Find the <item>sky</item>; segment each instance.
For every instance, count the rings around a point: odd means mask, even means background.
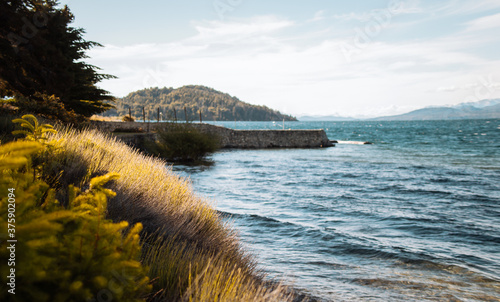
[[[229,94],[249,103],[267,106],[295,116],[312,115],[330,115],[360,117],[369,117],[398,114],[429,106],[443,106],[489,99],[500,98],[500,1],[496,0],[402,0],[342,1],[320,0],[299,1],[295,0],[187,0],[183,1],[149,0],[138,1],[120,0],[62,0],[60,5],[67,5],[76,17],[72,26],[86,29],[85,39],[98,42],[104,46],[89,51],[87,62],[103,68],[101,72],[116,75],[118,79],[101,81],[98,85],[119,98],[137,90],[149,87],[180,87],[186,85],[204,85]]]

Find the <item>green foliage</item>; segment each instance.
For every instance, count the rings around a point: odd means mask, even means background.
[[[43,148],[41,144],[37,142],[31,142],[27,141],[25,142],[11,142],[0,146],[0,171],[7,169],[16,169],[27,165],[29,161],[29,156],[34,153],[41,150]]]
[[[20,0],[18,1],[0,1],[0,97],[14,96],[16,100],[13,104],[23,112],[38,113],[50,118],[54,117],[66,121],[86,117],[112,108],[109,102],[115,99],[108,92],[97,87],[96,84],[104,79],[114,78],[113,76],[98,73],[99,68],[81,61],[87,58],[86,51],[101,44],[83,39],[84,29],[70,27],[74,17],[67,6],[60,7],[56,1],[50,0]]]
[[[146,151],[152,154],[156,155],[169,161],[184,162],[191,162],[200,160],[219,149],[219,139],[214,135],[202,133],[194,127],[188,124],[178,123],[165,124],[165,129],[158,129],[158,141],[146,143]]]
[[[36,92],[30,97],[25,97],[21,95],[16,95],[13,103],[18,107],[20,112],[33,113],[43,116],[49,119],[57,120],[57,119],[63,122],[70,123],[80,122],[82,119],[75,112],[67,110],[64,105],[61,101],[61,98],[54,95],[48,95],[40,92]]]
[[[58,151],[58,141],[54,141],[48,142],[47,134],[55,134],[58,132],[49,124],[40,124],[35,116],[29,114],[23,116],[20,118],[11,121],[15,124],[20,124],[21,127],[27,130],[18,130],[12,131],[12,134],[17,135],[24,135],[24,139],[27,141],[36,142],[42,144],[45,148],[41,149],[46,152],[38,152],[34,154],[30,160],[30,167],[33,171],[33,176],[41,178],[49,184],[51,188],[55,188],[59,189],[61,188],[58,184],[58,179],[60,178],[62,170],[58,175],[52,178],[45,177],[49,169],[50,171],[51,162],[50,158],[57,155]]]
[[[57,131],[53,129],[53,126],[49,124],[40,124],[35,116],[29,114],[27,115],[23,115],[21,119],[15,119],[11,121],[14,123],[19,123],[22,128],[26,128],[28,130],[18,130],[11,132],[15,135],[21,134],[25,135],[25,139],[29,141],[34,141],[38,142],[43,143],[47,140],[47,133],[57,133]]]
[[[149,279],[146,274],[148,270],[140,264],[141,246],[139,242],[139,233],[143,227],[138,223],[127,231],[128,222],[115,223],[105,218],[108,197],[114,196],[114,192],[103,187],[107,182],[117,178],[118,174],[110,174],[92,179],[89,189],[82,193],[78,188],[70,187],[70,202],[68,208],[63,208],[54,197],[56,193],[45,182],[33,178],[28,167],[17,169],[26,165],[30,157],[44,147],[40,143],[31,141],[19,141],[0,146],[0,190],[1,194],[0,207],[0,228],[7,231],[8,223],[15,225],[15,265],[8,266],[10,251],[6,248],[12,244],[3,239],[0,244],[0,260],[4,265],[0,265],[0,301],[89,301],[102,299],[106,297],[115,301],[140,301],[150,290]],[[8,293],[7,276],[11,274],[10,268],[15,268],[16,290],[14,295]],[[9,202],[8,197],[15,198],[15,214],[9,216]]]
[[[126,97],[115,100],[116,109],[109,110],[103,115],[123,115],[127,114],[130,107],[133,115],[136,119],[143,119],[143,107],[145,108],[146,116],[156,120],[158,114],[157,109],[160,108],[160,112],[165,119],[169,120],[190,121],[199,120],[199,114],[201,109],[203,121],[281,121],[284,119],[288,121],[296,121],[294,117],[282,114],[265,106],[252,105],[241,101],[237,98],[210,88],[202,86],[189,85],[177,89],[169,88],[149,88],[130,93]]]

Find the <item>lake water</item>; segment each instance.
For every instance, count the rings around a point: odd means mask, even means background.
[[[311,294],[328,301],[500,301],[500,119],[487,120],[396,122],[285,122],[285,129],[325,129],[330,139],[370,141],[373,145],[338,145],[332,148],[316,149],[235,150],[218,152],[211,157],[215,163],[212,167],[173,167],[178,173],[191,178],[195,192],[214,201],[217,209],[231,217],[247,249],[255,255],[262,268],[272,277],[279,278]],[[282,122],[230,122],[217,124],[236,129],[282,129]]]

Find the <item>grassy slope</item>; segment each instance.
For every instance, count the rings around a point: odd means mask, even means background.
[[[117,196],[108,202],[108,216],[115,221],[127,220],[131,223],[142,222],[148,235],[143,238],[144,263],[150,266],[150,278],[156,280],[154,284],[156,295],[150,300],[185,301],[285,301],[292,299],[286,294],[287,290],[279,286],[270,288],[262,280],[262,274],[255,269],[255,264],[251,257],[242,250],[236,233],[208,202],[195,196],[188,182],[173,174],[163,161],[142,155],[123,144],[96,131],[86,131],[80,132],[61,128],[57,134],[51,136],[50,140],[59,140],[60,150],[49,158],[46,178],[57,180],[58,186],[65,188],[69,183],[85,188],[90,178],[110,172],[117,172],[122,176],[110,185],[110,189],[116,192]],[[60,199],[64,200],[65,192],[60,192]],[[58,171],[64,171],[61,176]]]

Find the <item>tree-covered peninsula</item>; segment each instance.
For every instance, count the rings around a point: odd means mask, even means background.
[[[136,119],[155,119],[160,115],[163,120],[186,120],[186,113],[188,121],[199,120],[201,111],[202,121],[280,121],[284,119],[287,121],[296,121],[295,117],[283,114],[278,111],[269,108],[265,106],[252,105],[241,101],[237,98],[208,87],[196,85],[191,85],[178,88],[149,88],[133,92],[122,98],[116,100],[114,104],[116,108],[109,110],[102,115],[107,116],[123,116],[129,114],[129,109],[132,116]]]

